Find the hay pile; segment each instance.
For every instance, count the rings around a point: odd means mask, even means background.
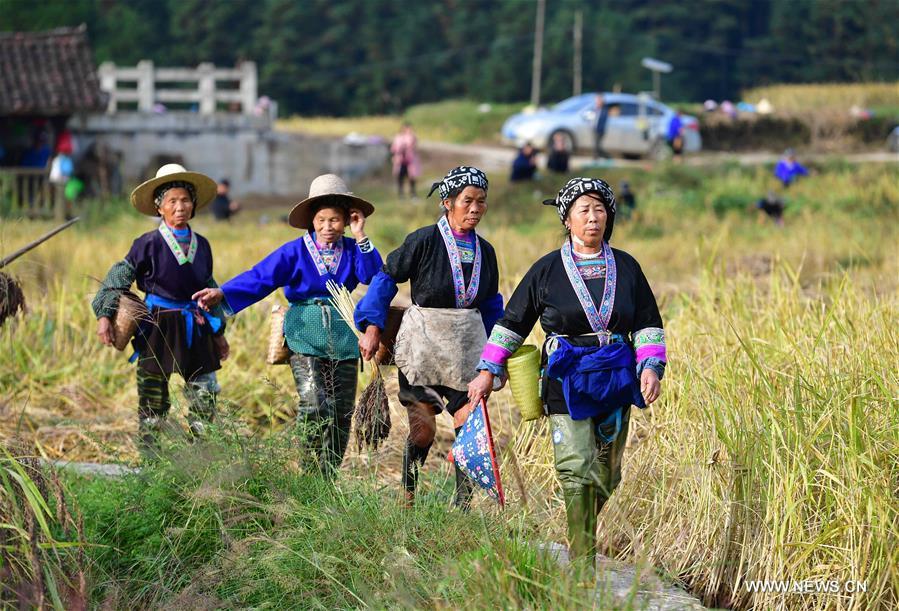
[[[0,271],[0,326],[2,326],[7,318],[13,316],[19,311],[25,312],[25,298],[20,285],[14,278]]]

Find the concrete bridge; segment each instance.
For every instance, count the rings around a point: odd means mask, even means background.
[[[109,63],[102,64],[98,71],[101,87],[108,96],[107,112],[73,116],[67,125],[83,148],[95,145],[116,155],[123,185],[132,185],[152,175],[160,164],[175,161],[216,178],[226,177],[231,180],[233,194],[239,198],[253,194],[295,197],[306,193],[313,177],[326,172],[334,172],[351,181],[384,167],[388,157],[387,144],[380,142],[345,142],[273,130],[276,105],[265,98],[258,98],[256,67],[253,62],[244,62],[234,69],[222,69],[205,63],[195,68],[158,68],[145,60],[135,67],[118,67]]]

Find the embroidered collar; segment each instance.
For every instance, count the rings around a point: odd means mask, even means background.
[[[602,253],[606,263],[606,274],[602,298],[598,309],[577,266],[570,241],[566,240],[561,249],[561,254],[566,273],[571,283],[594,333],[607,331],[613,307],[617,281],[617,271],[614,256],[608,242],[603,242]]]
[[[191,231],[188,249],[186,255],[170,227],[164,221],[159,224],[159,231],[170,250],[175,257],[179,265],[183,265],[187,263],[193,263],[196,255],[198,244],[195,232]]]
[[[338,239],[334,246],[334,256],[329,266],[325,261],[320,252],[318,246],[313,238],[311,233],[307,233],[303,238],[304,243],[308,252],[314,263],[320,276],[335,275],[338,269],[343,253],[343,242],[342,238]]]
[[[472,272],[469,284],[466,289],[461,258],[453,232],[445,216],[438,221],[437,225],[442,237],[448,255],[453,278],[455,299],[457,308],[468,308],[474,301],[478,292],[482,261],[479,237],[473,230],[470,235],[474,238],[474,258]]]

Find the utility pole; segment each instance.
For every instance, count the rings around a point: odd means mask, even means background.
[[[573,64],[573,96],[579,96],[582,92],[582,38],[583,18],[582,9],[575,10],[573,32],[574,51]]]
[[[537,0],[537,9],[535,29],[535,37],[533,57],[532,83],[531,92],[531,105],[535,107],[539,106],[541,86],[541,74],[544,24],[545,10],[545,0]]]

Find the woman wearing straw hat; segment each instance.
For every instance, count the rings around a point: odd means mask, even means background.
[[[190,228],[189,221],[199,209],[211,202],[216,192],[216,181],[200,173],[188,171],[177,163],[161,166],[154,178],[138,186],[131,194],[131,202],[138,211],[146,215],[163,217],[158,228],[137,238],[125,258],[112,266],[92,304],[98,320],[98,337],[104,344],[111,345],[115,342],[115,329],[111,321],[117,311],[120,297],[136,281],[139,289],[147,294],[145,300],[152,319],[141,324],[132,343],[135,350],[139,409],[139,430],[143,449],[148,450],[155,446],[155,438],[170,409],[168,381],[171,375],[177,373],[186,381],[185,393],[189,406],[188,420],[192,434],[202,433],[204,423],[213,420],[218,386],[215,372],[228,354],[223,318],[199,310],[190,295],[202,288],[216,285],[213,276],[213,258],[209,242]]]
[[[490,393],[494,377],[503,374],[508,360],[539,320],[547,335],[542,360],[544,367],[543,404],[552,421],[555,464],[565,497],[569,541],[572,557],[594,558],[597,515],[621,479],[621,461],[626,439],[631,404],[643,407],[657,400],[666,362],[664,331],[656,301],[641,268],[631,255],[609,246],[616,212],[615,197],[609,185],[600,179],[573,178],[559,192],[556,198],[543,203],[555,206],[569,234],[562,247],[544,256],[531,267],[509,300],[504,316],[494,327],[478,368],[481,372],[469,385],[468,397],[473,402]]]
[[[494,323],[502,314],[502,298],[498,291],[498,268],[494,248],[474,231],[487,210],[487,177],[480,169],[462,166],[453,169],[440,182],[434,183],[430,193],[439,190],[442,213],[437,223],[419,229],[408,235],[402,245],[388,256],[383,270],[374,280],[364,298],[358,303],[355,314],[356,327],[365,332],[359,343],[363,358],[370,360],[378,350],[381,333],[385,326],[389,304],[397,292],[397,283],[410,281],[412,300],[417,307],[453,310],[479,311],[480,317],[474,323],[484,327],[479,331],[485,340]],[[413,502],[420,467],[424,462],[434,441],[436,426],[435,415],[445,409],[453,416],[455,429],[460,429],[470,411],[465,390],[466,377],[459,389],[440,384],[418,385],[409,382],[410,371],[399,364],[399,399],[408,411],[409,433],[404,452],[402,480],[407,502]],[[455,505],[467,508],[471,494],[470,484],[457,467]],[[448,352],[447,347],[420,341],[425,349],[438,354]],[[467,330],[460,327],[455,332],[462,334]],[[410,318],[407,312],[403,324]]]
[[[205,288],[192,296],[206,309],[222,303],[229,315],[236,314],[280,288],[291,305],[284,318],[284,335],[291,354],[290,363],[299,396],[298,417],[303,426],[304,446],[316,454],[319,466],[327,477],[333,477],[339,468],[348,442],[357,382],[359,350],[355,335],[331,303],[327,283],[332,280],[352,291],[360,284],[369,284],[384,262],[364,232],[366,220],[376,209],[370,202],[352,194],[341,178],[333,174],[325,174],[312,180],[308,197],[294,206],[288,218],[290,226],[308,230],[303,236],[281,246],[249,270],[240,274],[217,288]],[[354,239],[343,235],[348,224]]]

